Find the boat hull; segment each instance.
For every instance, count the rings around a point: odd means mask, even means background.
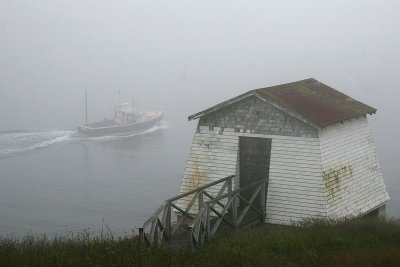
[[[96,123],[87,125],[79,126],[78,128],[78,132],[85,135],[90,136],[108,136],[121,134],[126,133],[132,133],[142,131],[150,128],[154,126],[162,120],[163,114],[162,112],[154,112],[154,116],[153,116],[147,120],[141,122],[122,125],[105,126],[97,127],[91,125],[99,125],[102,123]]]

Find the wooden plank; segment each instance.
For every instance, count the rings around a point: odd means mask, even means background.
[[[296,210],[300,213],[310,214],[309,213],[327,214],[326,207],[325,205],[321,206],[315,205],[300,205],[293,202],[279,202],[270,200],[267,205],[268,209],[269,212],[273,210],[279,210],[283,211]]]
[[[287,169],[286,170],[279,166],[271,165],[270,168],[270,175],[274,175],[278,176],[283,175],[291,175],[294,177],[299,177],[300,180],[302,176],[303,177],[322,177],[322,171],[320,170],[311,170],[306,167],[301,166],[297,166],[297,168],[293,167],[291,167]]]
[[[271,192],[273,190],[279,192],[286,192],[295,193],[300,195],[307,194],[324,194],[324,189],[320,187],[313,186],[309,184],[304,184],[296,186],[291,186],[287,184],[281,183],[270,183],[270,188]],[[292,189],[288,190],[289,187],[294,189]]]

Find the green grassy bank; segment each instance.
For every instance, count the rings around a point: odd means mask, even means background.
[[[47,239],[46,237],[36,237],[28,236],[19,240],[15,239],[0,239],[0,266],[400,266],[400,221],[353,220],[344,222],[321,222],[305,223],[304,227],[283,227],[267,225],[245,230],[240,230],[233,234],[219,236],[214,239],[206,246],[193,253],[175,252],[165,249],[144,249],[135,238],[116,239],[111,236],[102,236],[92,237],[86,233],[80,234],[66,238]]]

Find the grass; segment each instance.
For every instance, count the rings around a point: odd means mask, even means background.
[[[363,220],[335,221],[310,221],[303,223],[301,227],[290,227],[267,225],[245,230],[240,230],[230,234],[220,234],[207,245],[192,253],[172,251],[166,248],[156,249],[146,249],[142,247],[136,238],[115,238],[110,234],[93,237],[86,232],[68,237],[58,237],[49,239],[45,236],[27,236],[21,239],[0,238],[0,266],[400,266],[400,220]]]

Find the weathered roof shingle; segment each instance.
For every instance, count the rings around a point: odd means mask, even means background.
[[[212,107],[196,114],[189,116],[189,120],[196,119],[204,115],[217,110],[232,103],[236,102],[251,95],[255,95],[291,113],[295,114],[317,127],[323,128],[332,124],[367,114],[375,113],[376,109],[360,102],[322,83],[314,79],[308,79],[299,81],[275,86],[257,89],[253,90]]]

